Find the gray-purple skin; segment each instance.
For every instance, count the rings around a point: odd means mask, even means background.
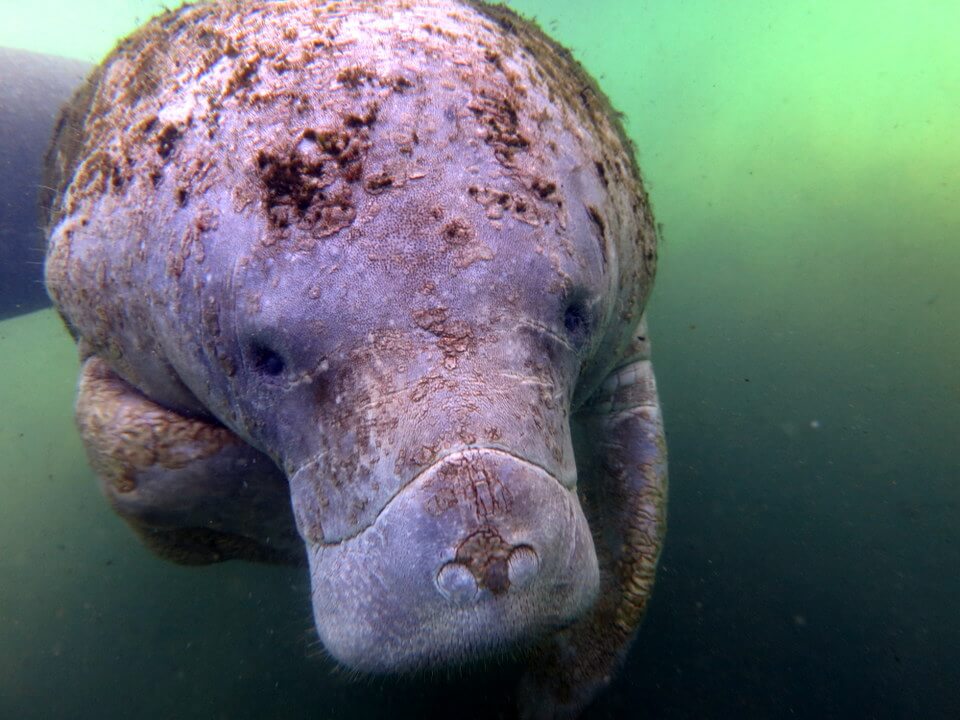
[[[574,717],[616,670],[644,613],[665,529],[666,453],[643,315],[655,272],[657,233],[630,144],[606,98],[565,49],[504,7],[452,0],[307,2],[206,3],[165,13],[119,44],[63,115],[49,158],[50,226],[46,279],[50,293],[79,345],[83,363],[76,412],[83,440],[108,500],[154,550],[179,562],[204,563],[236,558],[309,564],[316,629],[333,658],[357,671],[401,673],[524,649],[530,666],[518,693],[523,718]]]

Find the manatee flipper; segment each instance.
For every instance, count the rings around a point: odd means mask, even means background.
[[[601,588],[593,610],[569,628],[544,642],[535,652],[521,684],[521,717],[531,720],[574,718],[600,689],[604,688],[624,658],[646,610],[666,529],[667,457],[664,431],[644,318],[640,322],[623,363],[611,372],[596,395],[575,416],[581,440],[576,447],[580,482],[593,506],[591,516],[601,567]]]
[[[116,375],[102,359],[91,355],[82,365],[75,416],[91,464],[99,478],[101,489],[115,511],[128,522],[150,549],[166,559],[185,564],[203,564],[233,559],[299,564],[305,561],[302,542],[295,529],[286,481],[272,461],[222,426],[209,420],[185,417],[151,401]]]

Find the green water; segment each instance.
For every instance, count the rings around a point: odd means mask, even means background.
[[[665,240],[650,319],[671,455],[670,531],[650,614],[621,678],[587,717],[714,718],[959,718],[960,477],[957,454],[960,427],[960,4],[953,2],[613,2],[529,1],[511,3],[573,49],[626,115]],[[173,717],[206,718],[355,718],[430,711],[420,693],[379,683],[358,685],[332,673],[311,640],[307,581],[299,571],[237,565],[192,570],[165,564],[142,549],[101,501],[70,418],[76,367],[72,346],[50,310],[0,324],[0,718]],[[0,0],[0,44],[96,60],[122,35],[161,6],[151,3]]]

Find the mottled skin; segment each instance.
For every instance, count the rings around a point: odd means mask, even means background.
[[[401,672],[527,647],[530,669],[519,687],[523,717],[574,717],[617,667],[644,613],[665,528],[666,460],[662,426],[642,315],[655,272],[656,233],[631,147],[605,97],[567,52],[506,9],[452,0],[316,3],[301,1],[204,4],[166,13],[120,44],[65,112],[49,157],[50,235],[46,271],[48,289],[79,344],[83,362],[76,417],[107,499],[154,550],[177,561],[199,563],[238,558],[309,564],[317,631],[334,658],[360,671]]]

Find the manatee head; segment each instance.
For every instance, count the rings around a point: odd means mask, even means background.
[[[59,140],[47,278],[53,298],[86,351],[101,356],[130,385],[170,410],[221,424],[273,461],[287,479],[295,523],[307,551],[317,631],[333,657],[359,670],[392,671],[456,662],[529,641],[575,621],[595,603],[599,580],[597,552],[583,506],[571,420],[624,352],[649,293],[655,266],[655,233],[629,143],[602,93],[575,61],[531,24],[498,7],[444,0],[350,2],[213,2],[165,14],[117,47],[76,102]]]

